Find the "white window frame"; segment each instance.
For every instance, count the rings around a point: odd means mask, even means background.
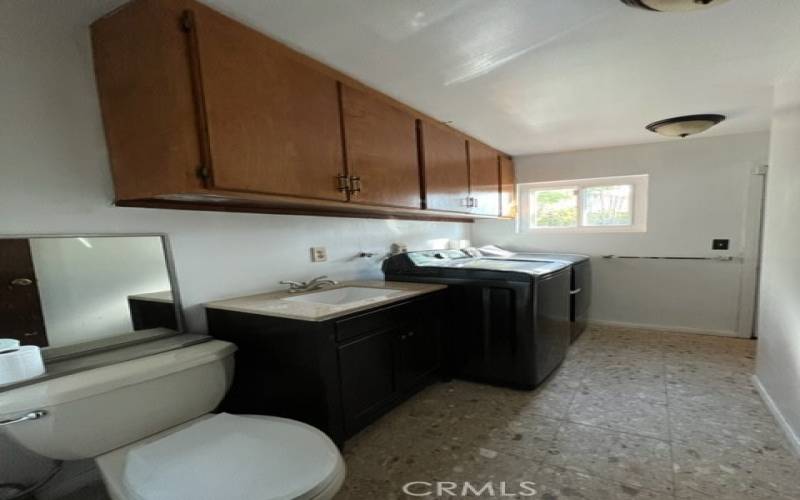
[[[647,225],[649,174],[579,179],[526,183],[517,184],[517,198],[519,205],[517,220],[517,232],[524,233],[628,233],[647,232]],[[632,224],[624,226],[582,226],[583,212],[581,190],[593,186],[632,185]],[[578,205],[577,226],[565,227],[530,227],[531,212],[530,199],[532,191],[544,189],[571,189],[577,189]]]

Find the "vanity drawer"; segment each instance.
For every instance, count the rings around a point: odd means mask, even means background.
[[[372,332],[393,327],[397,325],[419,320],[423,317],[432,314],[434,300],[433,296],[393,305],[377,311],[370,311],[354,316],[335,321],[336,339],[339,342]]]

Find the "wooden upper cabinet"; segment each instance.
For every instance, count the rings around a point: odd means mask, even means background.
[[[196,102],[193,97],[191,73],[188,68],[186,34],[181,30],[180,19],[186,2],[159,2],[150,0],[133,2],[94,22],[91,27],[94,67],[117,201],[152,197],[168,193],[183,192],[201,189],[203,184],[195,172],[202,162]]]
[[[500,208],[496,152],[475,142],[470,177],[466,136],[362,84],[194,0],[133,0],[94,22],[91,27],[95,71],[115,189],[116,205],[243,211],[387,217],[464,219],[472,215],[498,216]],[[341,180],[359,178],[361,191],[349,194]],[[467,207],[470,198],[479,200],[476,208]],[[490,156],[495,154],[495,171],[491,173]]]
[[[337,83],[334,78],[317,70],[284,46],[202,5],[196,4],[189,11],[194,18],[189,35],[190,51],[196,51],[193,70],[200,84],[195,86],[205,109],[209,143],[212,182],[214,188],[343,201],[346,195],[337,189],[337,176],[343,172],[343,157]]]
[[[497,151],[482,144],[474,141],[469,141],[469,164],[470,196],[472,200],[471,213],[492,216],[498,216],[500,212],[500,169]]]
[[[511,157],[502,154],[499,156],[500,164],[500,180],[501,202],[501,210],[500,215],[503,217],[515,217],[517,208],[516,197],[516,181],[513,161]]]
[[[457,212],[469,212],[467,205],[467,199],[469,195],[469,173],[467,159],[467,149],[466,140],[463,135],[447,127],[427,121],[419,121],[420,132],[421,154],[424,176],[424,190],[427,209]]]
[[[421,208],[420,187],[420,178],[415,117],[372,92],[352,87],[340,83],[346,155],[347,170],[352,186],[359,187],[359,191],[352,191],[350,202],[387,206],[410,208]]]

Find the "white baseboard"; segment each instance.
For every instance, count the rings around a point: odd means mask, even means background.
[[[752,379],[756,388],[767,407],[788,439],[791,448],[795,455],[800,459],[800,437],[796,431],[792,428],[779,409],[757,376],[753,375]]]
[[[737,331],[729,330],[714,330],[688,327],[645,324],[630,323],[614,321],[598,320],[590,320],[588,324],[593,324],[601,326],[605,326],[625,328],[631,328],[669,332],[688,333],[702,335],[733,337],[742,338]]]

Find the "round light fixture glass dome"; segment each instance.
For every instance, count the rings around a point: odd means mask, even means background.
[[[690,115],[671,118],[654,122],[646,126],[646,129],[664,136],[671,137],[685,137],[706,131],[713,126],[725,120],[726,116],[717,114],[702,114],[698,115]]]
[[[686,11],[702,9],[718,5],[726,2],[729,0],[620,0],[625,4],[630,6],[652,11],[665,12]]]

